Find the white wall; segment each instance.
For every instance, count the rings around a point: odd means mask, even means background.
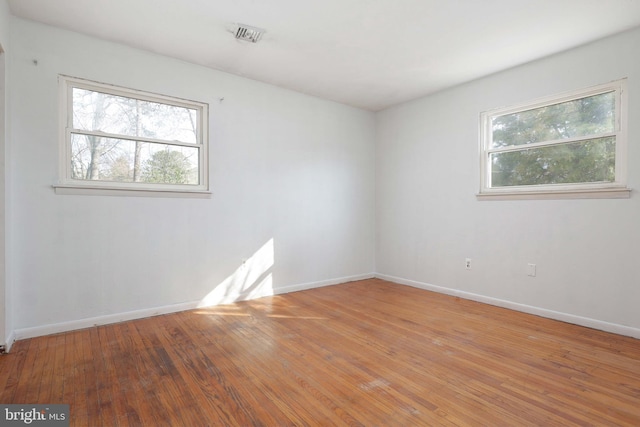
[[[640,65],[637,48],[640,44],[639,29],[510,70],[380,112],[377,116],[376,188],[377,224],[377,273],[422,287],[441,287],[446,292],[455,293],[531,311],[588,324],[592,320],[601,328],[608,323],[633,329],[621,332],[636,334],[640,331],[640,271],[637,264],[640,251],[640,108]],[[478,132],[480,112],[574,89],[587,87],[628,76],[629,105],[629,186],[634,189],[631,199],[607,200],[563,200],[479,201],[475,198],[479,185]],[[525,275],[526,263],[537,263],[537,277]],[[464,270],[465,257],[472,258],[472,270]]]
[[[0,345],[6,345],[10,338],[12,329],[12,320],[10,314],[10,308],[7,303],[10,292],[6,289],[7,285],[6,269],[6,205],[5,201],[6,187],[6,156],[5,156],[7,128],[6,112],[7,86],[6,70],[7,56],[6,52],[9,50],[9,32],[10,12],[6,0],[0,0],[0,112]]]
[[[280,292],[371,275],[374,270],[374,114],[164,57],[14,18],[12,22],[11,92],[13,187],[13,209],[15,305],[15,328],[25,336],[46,332],[47,325],[81,325],[78,320],[201,300],[209,294],[208,303],[268,293],[271,289],[254,289],[262,285]],[[58,73],[210,103],[210,170],[211,199],[183,199],[55,195],[51,185],[56,183],[58,147]],[[239,268],[243,259],[255,264]],[[262,259],[250,259],[259,249]]]
[[[8,297],[14,309],[9,330],[17,329],[20,337],[83,326],[83,319],[117,319],[123,312],[150,313],[158,307],[203,300],[212,302],[321,285],[365,276],[375,271],[382,277],[545,314],[606,328],[610,324],[639,331],[640,275],[635,268],[635,255],[640,252],[640,133],[639,124],[640,65],[634,50],[640,42],[640,31],[629,32],[384,111],[377,115],[141,51],[33,23],[11,18],[11,50],[8,59],[10,77],[7,193]],[[55,195],[51,186],[57,180],[57,76],[61,73],[210,103],[211,200]],[[629,77],[630,108],[629,184],[635,190],[629,200],[478,201],[478,119],[481,111],[621,78]],[[525,276],[526,263],[537,263],[537,278]],[[473,270],[464,270],[464,258],[473,258]]]

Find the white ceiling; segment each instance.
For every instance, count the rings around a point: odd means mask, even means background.
[[[128,45],[331,100],[374,111],[626,30],[640,26],[640,0],[261,0],[8,0],[12,13],[17,16]],[[257,45],[239,41],[232,37],[238,23],[264,28],[268,31]]]

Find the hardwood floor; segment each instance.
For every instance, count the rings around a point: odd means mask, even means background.
[[[72,426],[220,426],[331,426],[415,426],[462,425],[493,426],[640,425],[640,340],[629,338],[373,279],[245,302],[161,316],[15,342],[11,354],[0,357],[0,403],[70,403]]]

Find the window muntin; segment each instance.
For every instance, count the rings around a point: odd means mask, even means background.
[[[589,189],[618,188],[625,186],[626,142],[624,128],[624,80],[593,88],[518,106],[490,111],[481,115],[481,194],[527,193],[584,191]]]
[[[206,121],[208,108],[206,104],[138,91],[67,77],[61,77],[64,135],[61,150],[61,184],[86,187],[137,190],[180,191],[207,191],[207,142]]]

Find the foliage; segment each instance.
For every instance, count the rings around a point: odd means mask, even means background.
[[[178,151],[173,151],[168,149],[155,152],[150,159],[145,162],[142,171],[141,182],[153,183],[184,184],[189,182],[191,170],[191,164],[189,160],[185,155]]]
[[[518,150],[491,154],[492,173],[492,186],[534,185],[613,181],[615,168],[615,137],[589,137],[613,132],[615,116],[615,92],[606,93],[538,108],[495,117],[492,122],[493,138],[493,148],[514,147]],[[532,147],[526,147],[530,144],[553,141],[559,144]]]

